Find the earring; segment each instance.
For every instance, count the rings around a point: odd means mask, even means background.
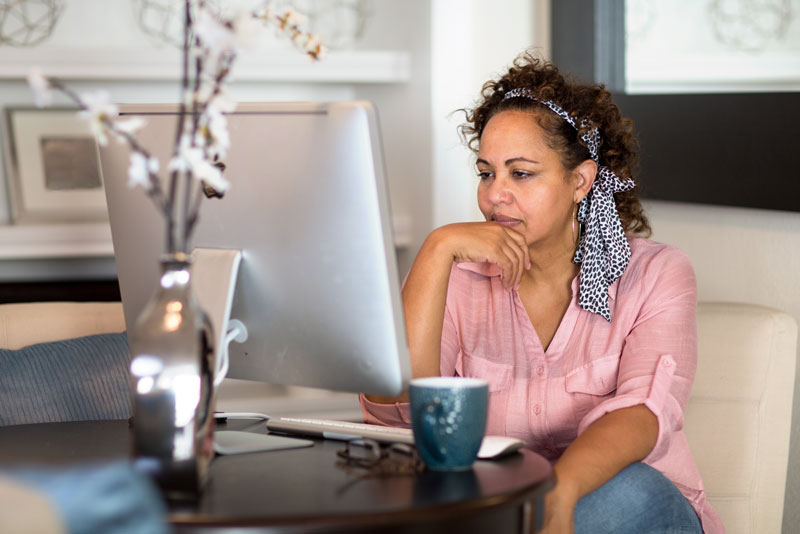
[[[577,210],[578,204],[576,203],[574,208],[574,212],[572,220],[572,240],[574,244],[576,242],[575,229],[575,225],[577,218]]]

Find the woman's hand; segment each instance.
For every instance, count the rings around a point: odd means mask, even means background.
[[[482,223],[460,223],[444,226],[434,231],[432,235],[448,252],[456,262],[488,262],[496,264],[501,270],[501,278],[506,289],[518,289],[524,271],[530,269],[531,265],[528,247],[524,236],[519,232],[513,229],[495,222],[484,222]]]

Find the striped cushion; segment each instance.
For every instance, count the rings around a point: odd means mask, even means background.
[[[38,344],[15,350],[0,349],[0,426],[51,422],[125,419],[130,416],[130,389],[128,372],[129,354],[126,333],[110,333]]]

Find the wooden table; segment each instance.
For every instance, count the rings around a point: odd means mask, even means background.
[[[528,532],[535,521],[536,508],[552,485],[552,470],[548,461],[533,452],[525,450],[495,461],[478,461],[471,471],[447,473],[428,471],[413,475],[370,478],[338,466],[336,452],[344,447],[340,441],[316,440],[313,447],[298,449],[217,457],[212,464],[209,482],[198,502],[190,505],[170,505],[170,519],[176,532],[222,532],[234,528],[239,532],[287,533],[348,532],[424,533],[463,532]],[[127,457],[130,445],[130,431],[126,421],[101,421],[29,425],[0,428],[0,466],[33,464],[68,465],[84,461]],[[263,423],[232,421],[219,428],[265,432]]]

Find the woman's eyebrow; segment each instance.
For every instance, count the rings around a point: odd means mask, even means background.
[[[512,158],[505,161],[505,165],[508,166],[518,162],[525,162],[535,164],[539,164],[539,162],[537,161],[522,157],[514,157],[516,158]]]
[[[505,161],[505,165],[508,166],[518,162],[525,162],[535,164],[539,164],[539,161],[529,159],[524,157],[515,157],[509,159]],[[482,158],[479,158],[476,160],[476,164],[483,164],[488,166],[492,166],[488,161]]]

